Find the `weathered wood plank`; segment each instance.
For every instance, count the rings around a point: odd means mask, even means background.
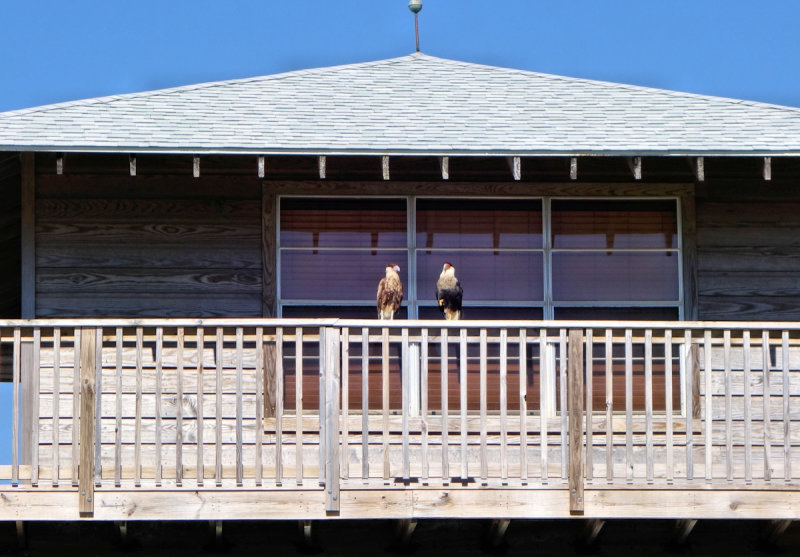
[[[80,454],[78,511],[81,516],[93,516],[95,507],[94,496],[95,484],[94,480],[95,462],[94,458],[95,446],[95,393],[96,363],[96,329],[84,328],[81,335],[81,362],[80,367],[81,387]]]
[[[584,410],[583,406],[584,394],[583,390],[584,382],[584,345],[583,330],[569,330],[568,381],[568,400],[567,405],[569,417],[569,490],[570,494],[569,503],[570,514],[583,514],[584,508],[584,452],[583,418]]]

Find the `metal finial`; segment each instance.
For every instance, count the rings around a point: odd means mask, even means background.
[[[410,10],[414,13],[415,27],[416,49],[417,53],[420,51],[419,44],[419,35],[418,18],[418,14],[422,8],[422,0],[410,0],[408,6]]]

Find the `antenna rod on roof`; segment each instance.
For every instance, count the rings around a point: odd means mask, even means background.
[[[415,29],[416,47],[416,52],[420,52],[419,41],[419,37],[418,14],[422,8],[422,0],[410,0],[408,6],[410,10],[414,13]]]

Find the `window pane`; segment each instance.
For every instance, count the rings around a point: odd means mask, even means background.
[[[543,299],[543,274],[541,253],[521,252],[448,252],[418,252],[417,265],[417,286],[419,300],[435,300],[435,286],[445,261],[455,266],[457,276],[464,290],[464,304],[469,305],[469,300],[490,300],[538,302]]]
[[[582,200],[553,200],[552,205],[552,248],[604,249],[649,248],[677,248],[677,215],[676,204],[674,200],[633,201]]]
[[[326,300],[376,300],[378,282],[385,276],[385,268],[388,263],[398,263],[401,267],[400,275],[404,285],[407,283],[406,252],[388,251],[342,251],[336,250],[320,251],[302,250],[281,250],[281,299]]]
[[[543,311],[541,307],[469,307],[463,310],[462,315],[462,319],[491,320],[501,319],[512,320],[541,320],[543,317]],[[443,319],[441,311],[436,307],[423,306],[419,308],[419,319]]]
[[[552,256],[553,266],[553,285],[554,301],[645,301],[678,300],[678,256],[672,253],[556,253]]]
[[[383,199],[371,200],[344,198],[331,199],[319,198],[282,198],[280,216],[280,246],[288,247],[406,247],[407,234],[406,199]]]
[[[677,307],[649,307],[627,308],[623,307],[609,308],[604,308],[596,307],[592,308],[574,307],[565,307],[561,308],[555,308],[555,318],[559,320],[622,320],[627,321],[634,320],[671,321],[678,320],[679,316],[679,312]]]
[[[377,319],[377,310],[375,306],[346,306],[326,305],[324,306],[284,306],[282,310],[282,314],[284,318],[330,318],[353,319]],[[395,315],[395,319],[407,319],[407,307],[401,307]]]
[[[447,199],[420,199],[417,203],[417,248],[525,248],[542,249],[542,220],[540,200],[469,200]]]

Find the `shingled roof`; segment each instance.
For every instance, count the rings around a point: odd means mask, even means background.
[[[98,151],[102,152],[362,154],[491,155],[569,155],[592,154],[625,155],[800,154],[800,109],[627,85],[556,76],[443,59],[419,53],[377,61],[77,101],[0,113],[0,151]]]

